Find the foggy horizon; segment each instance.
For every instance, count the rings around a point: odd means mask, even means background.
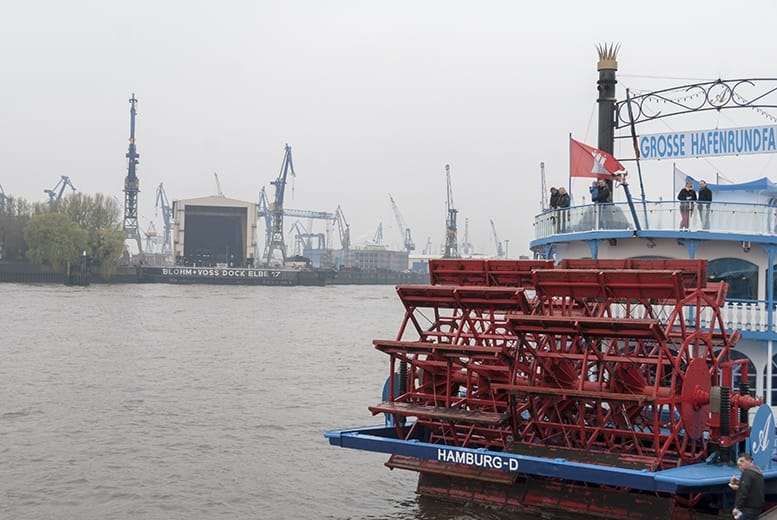
[[[637,92],[723,78],[772,78],[774,3],[758,0],[741,9],[720,2],[653,2],[649,8],[601,2],[538,4],[530,12],[513,2],[419,2],[295,1],[279,3],[140,1],[125,7],[91,0],[63,3],[44,1],[9,5],[0,26],[0,40],[5,48],[0,127],[0,183],[7,195],[41,202],[64,174],[80,192],[116,196],[123,210],[131,95],[137,98],[136,142],[139,158],[139,231],[146,230],[152,220],[159,232],[163,216],[154,208],[156,187],[163,182],[169,201],[216,195],[215,171],[226,197],[255,202],[263,185],[272,201],[286,143],[292,147],[296,177],[287,184],[284,208],[333,212],[340,205],[350,225],[352,246],[368,243],[382,223],[384,243],[401,250],[400,236],[388,195],[392,195],[420,253],[429,239],[436,253],[444,242],[446,190],[445,165],[449,163],[460,243],[467,223],[475,253],[496,254],[490,220],[513,257],[528,253],[534,215],[540,212],[541,188],[540,163],[544,163],[547,186],[568,186],[576,204],[582,203],[591,179],[569,180],[568,137],[597,146],[597,44],[619,44],[616,97],[624,100],[626,87]],[[717,174],[736,183],[766,176],[775,181],[773,157],[767,154],[745,158],[719,157],[677,162],[688,174],[714,182]],[[640,127],[642,133],[774,124],[775,113],[740,109],[671,118]],[[671,161],[641,161],[647,199],[673,198]],[[636,178],[630,141],[617,141],[615,154]],[[286,218],[287,232],[295,219]]]

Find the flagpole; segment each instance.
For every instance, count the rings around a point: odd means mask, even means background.
[[[568,169],[569,173],[568,178],[568,192],[571,198],[572,191],[571,184],[571,170],[572,138],[572,134],[573,133],[569,132],[568,137],[568,141],[569,145],[568,150]]]
[[[640,154],[637,139],[631,101],[630,91],[627,87],[626,94],[628,111],[630,120],[631,132],[636,161],[639,180],[640,184],[645,226],[649,228],[648,221],[648,215],[646,205],[645,194],[642,175],[641,173]],[[637,224],[638,230],[640,226]]]

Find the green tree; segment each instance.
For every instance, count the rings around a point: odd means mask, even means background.
[[[55,202],[51,205],[53,211],[64,213],[82,228],[91,231],[101,229],[120,230],[120,222],[119,217],[120,213],[118,203],[115,198],[107,197],[102,194],[89,195],[77,192]]]
[[[90,249],[92,252],[92,261],[103,280],[109,280],[116,272],[123,253],[125,246],[124,242],[125,238],[122,231],[102,228],[90,231],[89,236]]]
[[[9,195],[6,200],[4,215],[11,217],[17,217],[30,216],[32,213],[32,206],[25,198],[17,198]]]
[[[27,247],[26,256],[33,262],[52,266],[56,270],[62,270],[68,261],[76,263],[88,246],[88,232],[82,229],[66,215],[59,213],[45,213],[32,216],[25,227],[24,236]]]
[[[82,229],[88,233],[88,246],[87,251],[92,260],[93,267],[106,282],[116,273],[124,248],[124,235],[121,230],[120,211],[117,199],[100,194],[90,195],[77,192],[46,205],[45,211],[60,213],[66,215]]]

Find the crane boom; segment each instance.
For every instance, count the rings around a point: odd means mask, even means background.
[[[336,216],[336,220],[340,238],[341,246],[347,257],[347,252],[350,246],[350,232],[349,225],[342,210],[339,204],[335,212]]]
[[[321,211],[304,210],[284,208],[283,212],[284,216],[291,217],[325,220],[333,220],[336,218],[335,214],[329,212]]]
[[[454,207],[449,163],[445,165],[447,188],[447,195],[446,208],[447,212],[446,223],[446,237],[443,258],[459,258],[457,239],[457,225],[456,223],[457,211]]]
[[[270,205],[266,190],[263,185],[259,193],[259,200],[257,206],[257,217],[265,219],[265,239],[264,243],[266,248],[271,241],[272,235],[272,217],[269,209]]]
[[[505,255],[502,243],[499,239],[496,230],[494,222],[491,218],[490,221],[493,237],[495,243],[496,249],[496,254],[498,258],[503,258]]]
[[[382,222],[379,222],[378,226],[372,240],[372,244],[378,246],[384,245],[383,244],[383,227]]]
[[[410,228],[406,225],[393,198],[390,193],[388,195],[390,200],[393,212],[400,231],[403,246],[407,251],[409,253],[415,249],[414,241],[412,240]]]
[[[74,192],[76,189],[73,185],[69,177],[65,176],[61,176],[61,177],[57,184],[51,189],[45,189],[44,191],[49,197],[49,203],[51,203],[62,198],[65,188],[70,187]]]
[[[289,231],[292,233],[295,239],[292,254],[303,256],[305,248],[311,248],[311,243],[310,239],[311,235],[309,231],[304,226],[300,221],[295,221]]]
[[[164,235],[161,254],[165,255],[171,255],[172,253],[171,233],[172,227],[172,210],[162,183],[160,183],[156,191],[156,196],[155,207],[161,209],[164,226]]]

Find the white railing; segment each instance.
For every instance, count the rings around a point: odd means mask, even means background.
[[[733,301],[727,301],[721,311],[724,324],[727,329],[737,328],[741,331],[762,332],[775,332],[775,326],[769,327],[768,322],[768,309],[767,302],[763,301],[735,302]],[[708,326],[710,322],[711,310],[708,309],[709,313],[706,323],[703,320],[704,325]],[[703,311],[702,316],[702,320],[706,317]]]
[[[552,210],[536,215],[534,223],[536,239],[572,233],[613,230],[636,230],[635,224],[631,209],[627,203],[620,202],[608,204],[590,204],[572,207],[562,210]],[[690,217],[690,229],[721,233],[735,233],[759,235],[777,235],[777,207],[763,204],[755,204],[720,202],[714,202],[708,205],[696,203]],[[641,230],[661,230],[666,231],[679,230],[680,216],[680,201],[637,201],[633,204]],[[701,219],[708,214],[707,227]]]
[[[728,330],[737,329],[743,332],[772,332],[776,330],[774,326],[770,328],[768,324],[768,306],[766,301],[728,301],[721,309],[721,316],[724,327]],[[675,308],[673,305],[651,305],[651,315],[656,317],[661,321],[665,321]],[[713,308],[703,306],[700,310],[700,325],[705,328],[709,328],[713,323]],[[625,307],[614,305],[610,307],[610,314],[615,318],[626,318]],[[694,308],[687,308],[685,316],[689,324],[694,324]],[[631,310],[635,318],[644,315],[644,308],[632,305]]]

